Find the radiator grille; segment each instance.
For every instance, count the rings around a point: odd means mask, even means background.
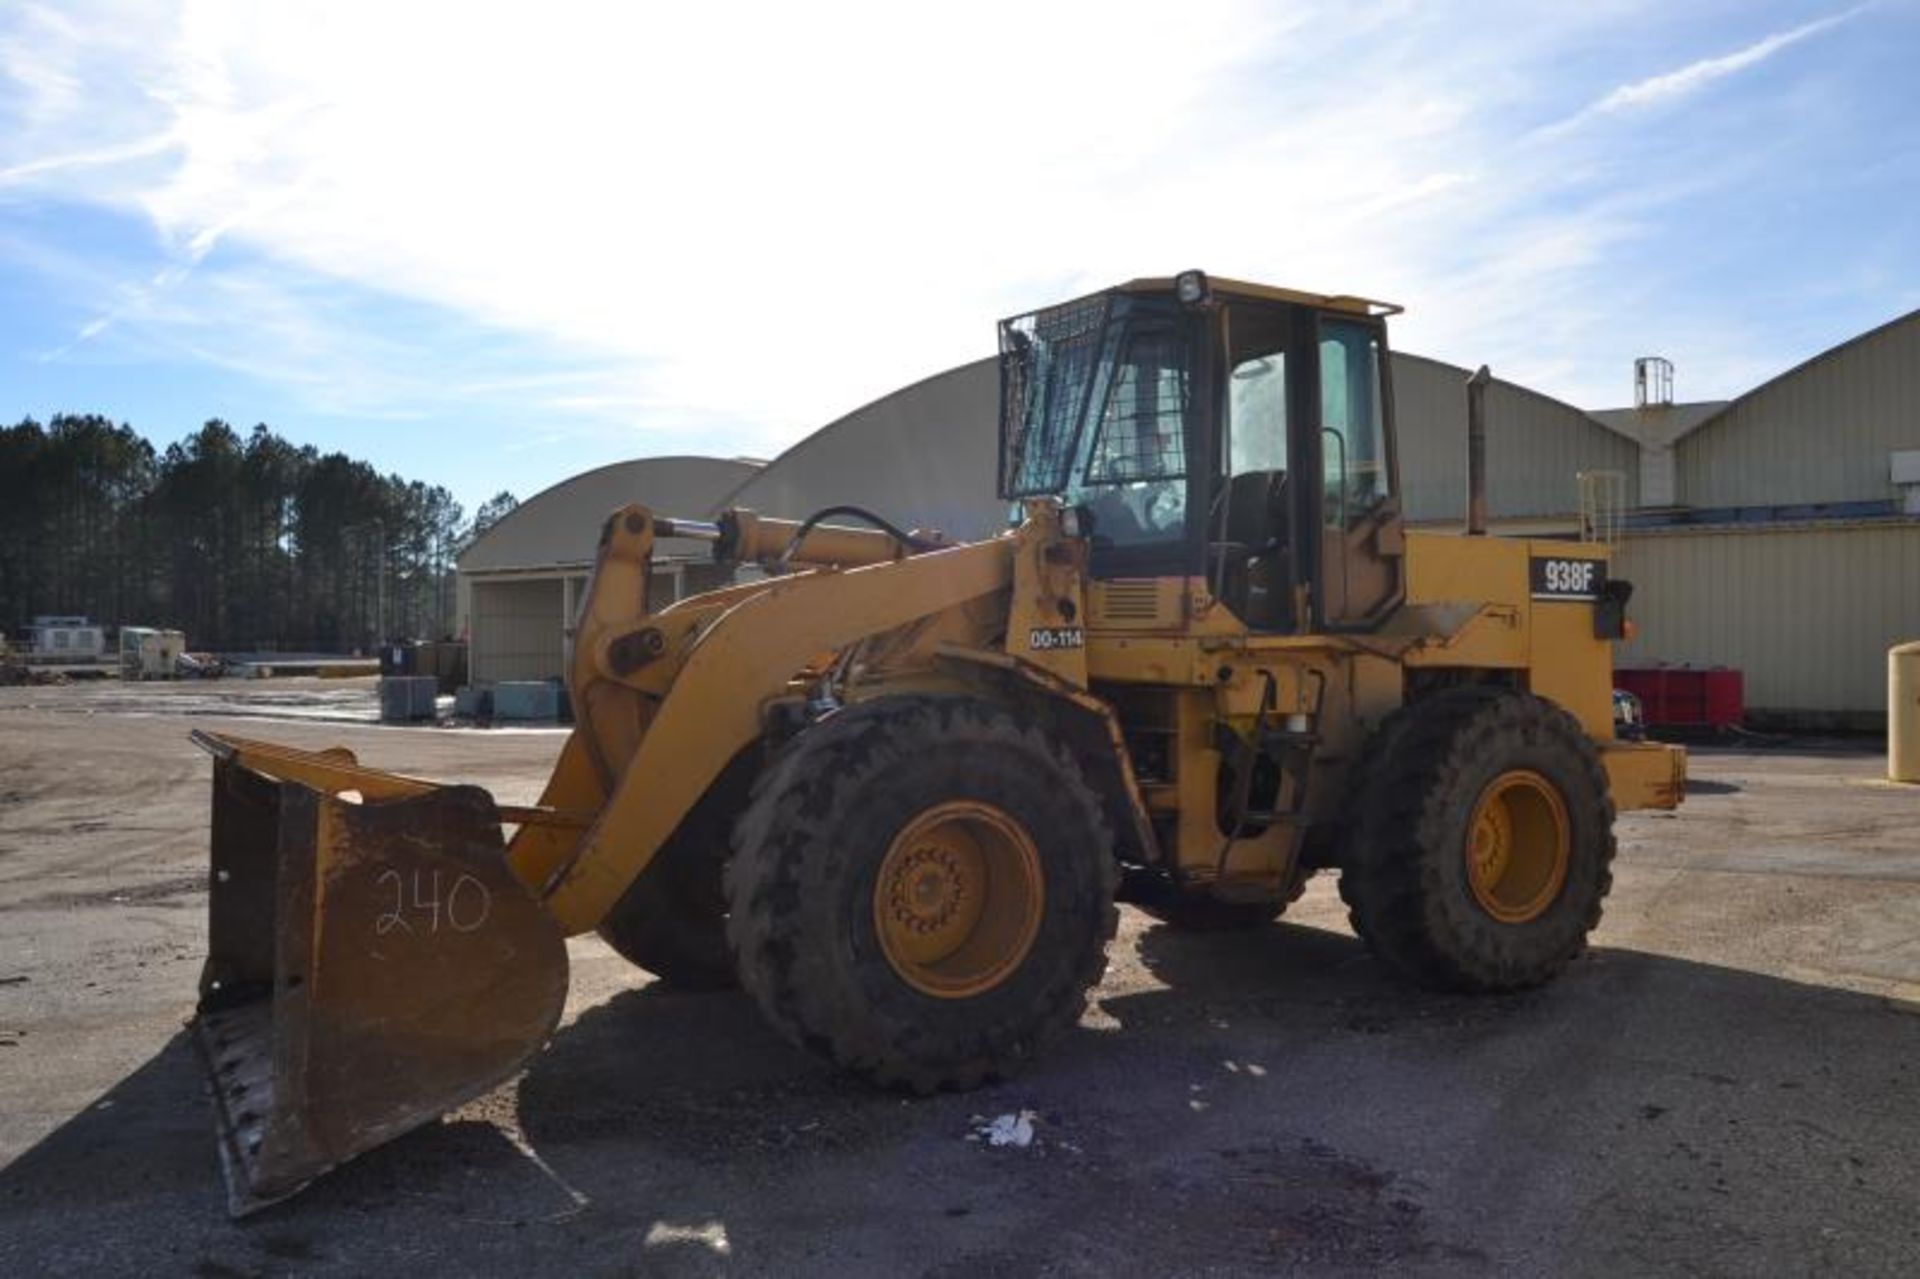
[[[1151,622],[1158,619],[1160,595],[1158,583],[1151,579],[1110,581],[1106,584],[1104,595],[1104,616],[1111,621]]]

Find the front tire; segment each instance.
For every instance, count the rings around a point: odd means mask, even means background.
[[[1597,750],[1575,719],[1530,693],[1472,688],[1444,692],[1404,709],[1381,733],[1382,744],[1360,783],[1355,822],[1339,885],[1354,928],[1377,957],[1403,975],[1432,988],[1504,992],[1534,986],[1552,978],[1585,947],[1611,885],[1613,806]]]
[[[624,958],[672,986],[687,991],[730,990],[738,985],[732,952],[726,936],[727,903],[723,886],[723,869],[735,816],[743,805],[760,758],[757,750],[742,753],[714,782],[598,927],[599,936]]]
[[[734,964],[725,933],[726,907],[720,886],[723,842],[682,841],[677,837],[664,846],[609,913],[597,930],[600,937],[627,961],[658,976],[666,984],[687,991],[729,990],[737,985]]]
[[[729,931],[742,983],[786,1037],[879,1084],[922,1093],[974,1086],[1025,1066],[1048,1038],[1076,1022],[1101,974],[1118,917],[1113,903],[1117,869],[1100,803],[1067,750],[1041,728],[1006,706],[973,698],[887,697],[843,710],[792,741],[764,775],[738,825],[729,876]]]

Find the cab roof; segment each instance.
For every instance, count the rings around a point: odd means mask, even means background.
[[[1250,282],[1208,276],[1208,284],[1215,294],[1309,306],[1369,316],[1389,316],[1401,313],[1405,309],[1396,304],[1352,295],[1327,295]],[[1174,287],[1175,277],[1148,277],[1134,279],[1117,286],[1114,291],[1131,293],[1170,292]]]

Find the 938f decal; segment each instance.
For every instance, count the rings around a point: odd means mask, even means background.
[[[1530,562],[1530,586],[1532,598],[1539,600],[1595,600],[1599,598],[1606,583],[1606,564],[1605,560],[1561,557],[1531,557]]]

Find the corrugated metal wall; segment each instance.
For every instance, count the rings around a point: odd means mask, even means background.
[[[727,501],[768,515],[801,519],[832,504],[861,505],[906,527],[934,528],[962,540],[993,536],[1006,527],[1009,505],[997,497],[998,409],[998,359],[984,359],[924,379],[850,413],[795,444],[737,490]]]
[[[1007,505],[995,497],[997,438],[997,363],[986,359],[913,385],[845,417],[794,447],[739,490],[732,500],[767,513],[795,517],[838,501],[863,504],[906,521],[934,526],[959,537],[988,536],[1004,526]],[[1577,474],[1582,470],[1616,470],[1626,475],[1626,503],[1637,504],[1639,462],[1636,445],[1569,405],[1496,378],[1488,393],[1489,485],[1492,512],[1497,518],[1573,514],[1579,509]],[[1396,351],[1393,372],[1405,509],[1412,520],[1458,519],[1465,506],[1465,369]]]
[[[865,504],[910,522],[936,526],[955,536],[988,536],[1004,525],[1007,506],[995,497],[997,438],[997,362],[986,359],[925,380],[859,410],[795,446],[740,489],[733,501],[768,513],[795,517],[838,501]],[[1627,476],[1626,504],[1637,504],[1639,457],[1633,442],[1601,426],[1575,407],[1496,378],[1488,393],[1489,491],[1494,516],[1571,515],[1579,510],[1577,475],[1581,470],[1617,470]],[[1459,519],[1465,504],[1465,369],[1395,351],[1393,371],[1405,508],[1413,520]]]
[[[569,600],[576,610],[585,594],[590,577],[576,569],[556,568],[550,576],[521,575],[503,579],[463,574],[472,621],[470,636],[470,680],[475,683],[564,677],[566,671]],[[648,592],[648,609],[662,610],[680,597],[730,584],[734,577],[732,567],[704,561],[657,561]]]
[[[645,504],[661,514],[703,519],[731,492],[759,472],[757,463],[702,457],[669,456],[643,458],[596,468],[551,486],[522,503],[491,528],[459,557],[460,572],[472,574],[592,562],[601,528],[609,513],[630,501]],[[699,555],[707,549],[700,543],[666,538],[661,544],[662,554]]]
[[[1737,400],[1726,412],[1680,441],[1676,448],[1680,501],[1701,508],[1881,500],[1895,496],[1889,478],[1889,452],[1898,449],[1920,449],[1920,315],[1919,311],[1832,350]]]
[[[1579,508],[1578,473],[1583,470],[1614,470],[1626,476],[1625,505],[1638,505],[1638,446],[1597,423],[1579,409],[1497,378],[1487,390],[1489,508],[1495,518],[1574,514]],[[1396,351],[1393,360],[1395,407],[1399,432],[1401,481],[1407,518],[1417,521],[1461,519],[1465,504],[1466,400],[1465,369]]]
[[[562,672],[564,662],[563,582],[559,575],[546,579],[495,581],[479,578],[471,582],[472,623],[470,632],[469,679],[475,683],[508,680],[541,680]]]
[[[1885,712],[1886,648],[1920,636],[1920,522],[1876,525],[1804,525],[1757,529],[1707,529],[1630,535],[1615,555],[1614,572],[1636,586],[1629,612],[1640,629],[1638,637],[1618,651],[1620,665],[1668,662],[1739,667],[1745,672],[1747,705],[1755,710],[1820,715],[1840,714],[1861,723]]]

